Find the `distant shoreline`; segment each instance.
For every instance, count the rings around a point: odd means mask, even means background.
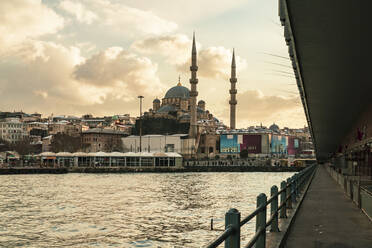
[[[262,166],[187,166],[185,167],[86,167],[54,168],[22,167],[24,168],[0,168],[0,175],[28,174],[56,174],[79,173],[94,173],[98,174],[107,173],[176,173],[199,172],[298,172],[304,168],[298,167],[284,167]]]

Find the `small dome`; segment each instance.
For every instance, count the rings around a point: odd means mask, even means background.
[[[274,123],[275,124],[273,124],[268,128],[273,131],[279,132],[280,130],[279,126]]]
[[[167,91],[164,98],[188,98],[190,97],[190,93],[189,89],[183,86],[178,85],[174,87],[173,87]]]
[[[170,105],[165,105],[161,107],[160,107],[157,112],[158,113],[166,113],[174,111],[176,111],[175,107]]]
[[[204,100],[200,100],[199,102],[198,100],[198,105],[203,104],[205,104],[205,101]]]
[[[203,113],[206,112],[202,109],[198,107],[197,108],[197,112],[199,113]]]
[[[157,98],[153,100],[153,103],[160,103],[160,100]]]

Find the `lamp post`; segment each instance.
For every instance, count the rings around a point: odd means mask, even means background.
[[[145,97],[143,96],[138,96],[138,97],[140,100],[140,111],[139,126],[140,142],[139,146],[140,150],[141,153],[142,151],[142,99]]]

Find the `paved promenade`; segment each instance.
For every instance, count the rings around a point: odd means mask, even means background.
[[[315,176],[300,209],[298,211],[297,216],[290,231],[285,247],[290,248],[372,248],[372,223],[353,202],[349,199],[341,188],[331,177],[323,167],[319,166]]]

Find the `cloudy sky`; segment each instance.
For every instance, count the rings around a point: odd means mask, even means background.
[[[134,116],[138,115],[138,95],[145,95],[144,104],[146,109],[151,108],[154,97],[162,98],[168,88],[176,85],[180,74],[182,84],[188,87],[192,31],[196,32],[199,71],[198,98],[206,101],[206,107],[218,118],[228,124],[229,77],[232,47],[237,52],[238,84],[237,127],[244,127],[261,124],[268,125],[274,122],[282,126],[301,127],[306,123],[296,86],[277,14],[277,0],[192,0],[186,1],[168,0],[12,0],[0,2],[0,111],[22,110],[26,112],[39,112],[45,115],[80,115],[88,113],[98,116],[129,113]]]

